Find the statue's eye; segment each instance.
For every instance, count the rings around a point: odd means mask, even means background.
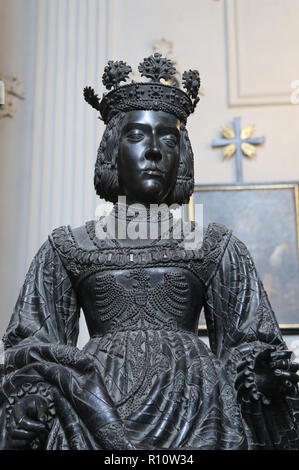
[[[132,129],[134,130],[130,130],[127,134],[127,139],[134,142],[138,142],[142,140],[144,138],[144,134],[141,130],[137,129]]]
[[[178,143],[178,142],[177,138],[173,135],[169,134],[162,137],[163,142],[164,142],[170,147],[175,147]]]

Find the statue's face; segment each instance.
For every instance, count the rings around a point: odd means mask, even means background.
[[[131,111],[125,115],[121,129],[118,159],[118,171],[121,193],[127,197],[128,203],[136,202],[145,203],[159,203],[163,202],[172,189],[176,181],[179,159],[180,121],[173,115],[160,111]]]

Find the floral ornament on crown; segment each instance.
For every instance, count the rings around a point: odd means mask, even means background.
[[[171,59],[163,58],[161,54],[156,52],[149,57],[144,59],[144,61],[140,63],[138,69],[142,76],[149,78],[154,82],[158,82],[162,79],[167,81],[176,73],[176,69],[173,65]]]
[[[194,110],[196,106],[199,101],[198,92],[199,94],[200,83],[200,79],[199,72],[196,70],[190,70],[184,72],[182,78],[183,87],[186,89],[188,96],[193,98],[194,100],[193,104],[193,108]]]
[[[89,104],[95,109],[99,111],[100,111],[100,100],[98,96],[95,92],[93,88],[89,86],[90,87],[85,87],[83,91],[84,97],[87,103]]]
[[[123,61],[108,61],[108,63],[104,70],[104,73],[102,77],[102,81],[105,87],[109,90],[113,87],[114,89],[118,88],[119,84],[124,81],[129,77],[129,73],[132,72],[132,68]],[[100,100],[98,96],[94,91],[92,87],[84,87],[84,97],[87,102],[95,109],[99,111],[100,109]]]
[[[102,81],[104,86],[109,90],[113,87],[117,88],[122,81],[126,81],[129,76],[129,73],[132,72],[132,68],[123,61],[108,61],[107,65],[104,69],[104,73],[102,77]]]
[[[142,77],[150,79],[150,81],[136,82],[132,79],[131,83],[120,86],[120,82],[126,81],[132,68],[122,61],[109,61],[104,70],[102,81],[104,85],[109,90],[109,93],[104,93],[101,102],[93,88],[87,86],[84,90],[84,95],[85,99],[92,107],[100,112],[100,118],[107,124],[110,120],[114,116],[120,112],[126,112],[134,110],[158,110],[173,114],[185,124],[188,117],[194,110],[199,100],[198,94],[200,85],[199,72],[190,70],[183,75],[185,92],[180,88],[178,83],[167,83],[176,73],[176,68],[171,60],[157,52],[145,59],[139,65],[138,69]]]

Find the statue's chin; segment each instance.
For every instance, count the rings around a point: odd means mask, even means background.
[[[149,179],[145,180],[140,188],[140,191],[136,195],[141,202],[150,203],[157,203],[162,202],[165,198],[168,192],[162,182],[158,179]]]

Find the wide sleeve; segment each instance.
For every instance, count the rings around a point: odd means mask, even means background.
[[[205,313],[211,349],[220,361],[232,383],[235,383],[238,365],[244,357],[249,361],[270,345],[280,349],[287,349],[286,345],[282,338],[278,324],[263,286],[251,257],[245,245],[235,237],[231,236],[215,274],[208,285],[205,302]],[[282,396],[266,402],[251,402],[243,397],[240,405],[246,425],[249,448],[253,449],[276,448],[282,449],[299,448],[298,428],[296,422],[296,412],[299,402],[298,396],[289,398]]]
[[[24,395],[38,395],[47,401],[47,424],[49,431],[46,443],[41,444],[36,438],[31,444],[31,448],[63,449],[83,449],[116,448],[127,449],[132,447],[116,408],[107,391],[105,384],[92,355],[79,350],[76,345],[78,335],[79,305],[70,279],[55,248],[49,239],[40,249],[31,264],[8,327],[3,339],[5,350],[4,372],[0,388],[0,449],[9,449],[9,430],[13,420],[12,409]]]
[[[263,286],[251,257],[245,245],[232,235],[213,278],[208,286],[205,301],[205,315],[208,328],[211,349],[219,359],[227,360],[233,348],[241,348],[243,344],[256,343],[278,346],[282,348],[286,347],[281,335],[278,324]]]
[[[19,344],[34,343],[59,343],[71,345],[76,345],[78,334],[79,313],[80,309],[70,280],[56,251],[49,240],[42,245],[31,264],[16,304],[8,327],[3,339],[5,349]]]

